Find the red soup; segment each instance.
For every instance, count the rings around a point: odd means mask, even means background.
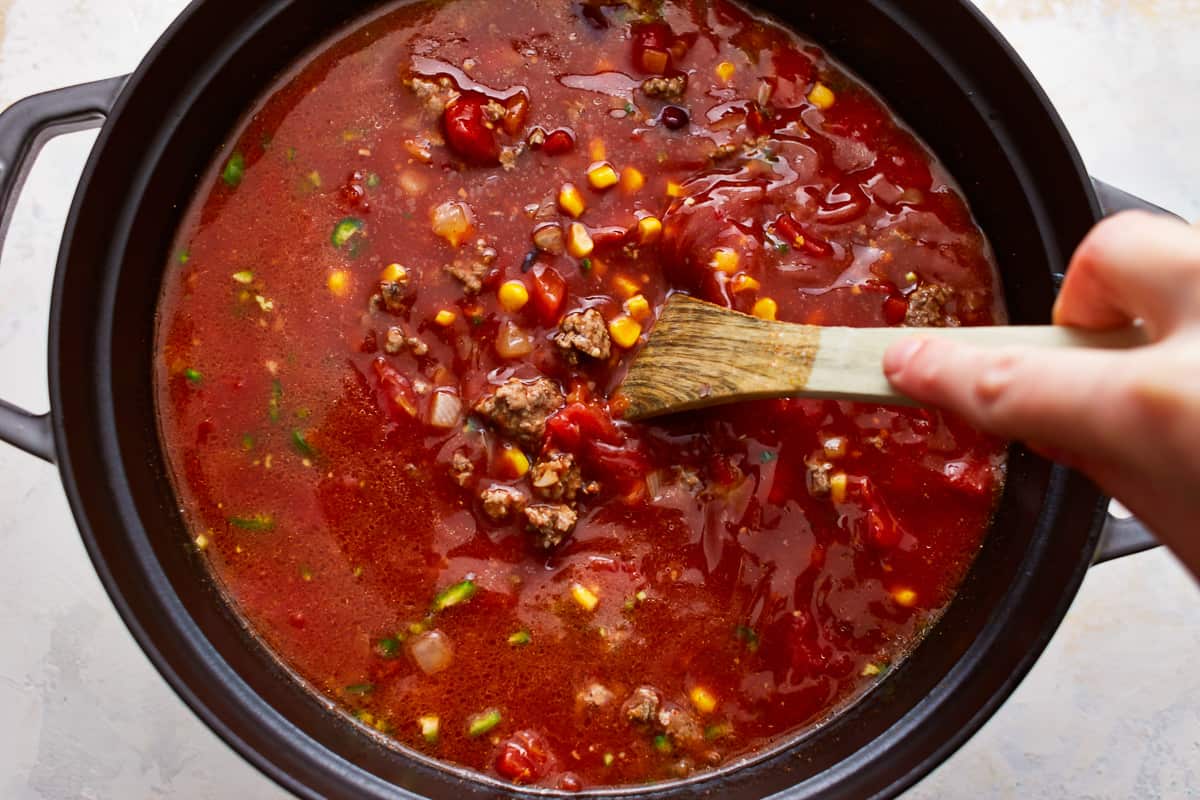
[[[947,172],[874,95],[810,42],[727,1],[602,2],[455,1],[403,6],[340,35],[282,79],[244,122],[202,183],[164,276],[156,363],[162,438],[186,522],[233,605],[283,662],[369,728],[423,754],[521,784],[574,789],[671,779],[739,763],[817,724],[882,679],[949,602],[982,541],[1003,479],[1004,445],[939,412],[808,401],[768,401],[636,425],[617,420],[606,402],[670,292],[685,292],[767,318],[838,325],[979,325],[1003,322],[994,264],[985,240]]]

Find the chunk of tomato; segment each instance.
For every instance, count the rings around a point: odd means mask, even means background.
[[[530,730],[522,730],[503,742],[498,753],[495,766],[497,772],[506,779],[519,784],[530,784],[542,779],[553,770],[556,760],[546,740],[539,734]]]
[[[443,125],[448,146],[459,156],[469,161],[482,165],[492,165],[499,162],[499,147],[494,129],[487,120],[485,109],[490,99],[478,92],[466,92],[447,106],[443,114]]]
[[[566,299],[567,288],[565,281],[557,271],[550,267],[543,265],[538,265],[532,272],[533,283],[532,306],[538,316],[541,323],[549,326],[557,323]]]

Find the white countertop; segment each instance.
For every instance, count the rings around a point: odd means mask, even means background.
[[[287,796],[229,750],[183,706],[145,659],[110,605],[84,553],[54,469],[0,444],[0,761],[0,797],[13,800],[96,798],[281,798]],[[960,752],[906,797],[910,799],[1200,798],[1200,591],[1169,554],[1159,551],[1095,569],[1048,651],[1008,703]],[[984,0],[981,5],[1024,56],[1061,111],[1092,173],[1190,218],[1200,215],[1200,0]],[[129,72],[185,2],[181,0],[0,0],[0,109],[32,92]],[[51,272],[68,204],[94,133],[57,139],[44,152],[18,205],[0,267],[0,397],[38,410],[47,407],[44,362]]]

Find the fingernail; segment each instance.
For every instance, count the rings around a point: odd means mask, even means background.
[[[917,353],[925,344],[924,340],[916,338],[910,338],[892,345],[886,350],[883,362],[883,368],[886,375],[891,376],[897,375],[903,371]]]

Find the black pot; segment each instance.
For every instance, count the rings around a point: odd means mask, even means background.
[[[377,3],[315,0],[196,0],[162,37],[134,75],[52,92],[20,101],[0,117],[0,234],[4,230],[20,183],[42,141],[60,133],[105,122],[76,194],[56,270],[49,339],[50,413],[36,417],[0,401],[0,438],[58,465],[87,549],[111,598],[140,645],[178,694],[230,745],[281,785],[304,797],[497,797],[519,793],[468,771],[449,769],[370,737],[293,681],[230,614],[191,547],[166,475],[155,423],[151,366],[156,300],[173,233],[202,173],[244,110],[301,54]],[[907,661],[851,710],[801,740],[757,762],[702,779],[641,792],[652,797],[756,797],[781,792],[790,798],[894,796],[929,772],[975,732],[1017,685],[1051,638],[1091,563],[1153,546],[1136,522],[1105,520],[1106,501],[1084,478],[1014,446],[1004,499],[981,555],[945,617]],[[761,4],[820,42],[873,85],[934,149],[957,177],[998,254],[1013,322],[1046,323],[1070,253],[1101,214],[1144,203],[1091,181],[1053,108],[1018,57],[968,0],[798,0]]]

